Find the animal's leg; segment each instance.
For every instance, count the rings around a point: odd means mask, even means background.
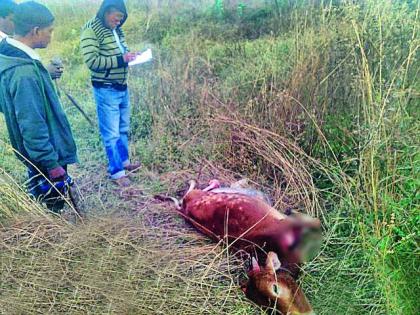
[[[154,198],[155,199],[159,201],[166,202],[166,201],[170,201],[174,202],[175,205],[178,210],[181,210],[181,204],[179,200],[173,197],[161,195],[155,195]]]
[[[188,183],[190,183],[190,186],[188,190],[185,195],[185,196],[191,192],[193,190],[194,190],[197,184],[198,183],[194,180],[192,180]]]
[[[230,187],[233,188],[250,188],[249,184],[249,180],[247,178],[243,178],[245,179],[242,179],[231,184]]]
[[[210,191],[216,188],[220,188],[220,183],[217,179],[213,179],[209,182],[209,186],[203,189],[203,191],[208,192],[206,191]]]

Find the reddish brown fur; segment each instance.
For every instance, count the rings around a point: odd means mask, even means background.
[[[302,261],[297,250],[290,244],[295,238],[299,239],[299,235],[304,227],[320,228],[320,221],[307,216],[295,213],[289,216],[280,213],[266,203],[262,199],[238,193],[213,192],[193,189],[195,185],[192,182],[190,188],[184,198],[180,207],[176,199],[168,197],[175,202],[185,218],[189,221],[199,230],[210,237],[217,240],[224,239],[236,249],[243,249],[254,254],[256,248],[263,258],[268,253],[265,267],[260,268],[256,260],[253,260],[253,270],[248,274],[249,278],[246,284],[242,287],[247,297],[263,307],[271,308],[281,314],[288,315],[314,315],[312,309],[303,292],[294,280],[297,274],[298,266]],[[169,199],[164,197],[158,199],[165,200]]]
[[[283,266],[288,269],[295,275],[297,274],[298,266],[301,262],[300,255],[293,249],[288,246],[286,239],[299,233],[304,226],[319,226],[319,221],[315,219],[312,223],[304,222],[301,220],[281,214],[275,209],[271,207],[260,199],[240,194],[232,194],[205,192],[201,190],[192,190],[184,197],[181,210],[194,226],[205,234],[213,238],[223,239],[227,237],[229,242],[236,248],[243,249],[249,252],[254,252],[256,248],[260,252],[267,252],[272,251],[278,254],[280,260]]]
[[[302,290],[289,273],[283,270],[275,271],[271,259],[278,259],[273,252],[268,254],[266,265],[264,267],[251,270],[248,274],[249,280],[241,287],[248,298],[257,304],[267,308],[275,309],[281,314],[314,314],[311,306]],[[276,290],[273,289],[275,285]]]

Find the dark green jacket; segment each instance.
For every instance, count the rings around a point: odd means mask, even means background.
[[[21,50],[3,41],[0,44],[0,110],[4,113],[12,147],[19,152],[17,156],[29,167],[33,164],[43,172],[61,166],[77,162],[76,146],[72,134],[69,123],[63,110],[49,73],[40,62],[32,59]]]
[[[119,47],[112,31],[105,26],[105,13],[112,5],[125,14],[125,16],[119,27],[115,30],[126,53],[128,50],[125,40],[124,33],[121,28],[127,17],[127,11],[123,0],[105,0],[98,12],[95,18],[91,20],[84,26],[81,37],[81,50],[84,61],[90,70],[92,81],[101,82],[105,82],[121,84],[126,84],[128,75],[128,66],[123,59],[123,53]]]

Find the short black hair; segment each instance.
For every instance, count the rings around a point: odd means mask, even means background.
[[[14,13],[15,35],[26,36],[32,29],[36,27],[43,28],[47,27],[53,24],[55,18],[49,9],[45,6],[34,1],[27,1],[29,2],[24,2],[18,5]]]
[[[10,0],[0,0],[0,17],[3,18],[4,18],[10,15],[11,14],[13,14],[17,6],[17,5],[14,1]]]
[[[116,6],[112,5],[108,7],[107,7],[105,12],[108,13],[115,12],[119,12],[124,14],[125,16],[124,12],[120,11],[122,10],[120,9]]]

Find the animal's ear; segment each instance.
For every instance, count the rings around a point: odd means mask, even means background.
[[[251,271],[257,273],[255,272],[260,272],[261,270],[257,260],[255,257],[252,257],[251,264]]]
[[[281,268],[281,263],[279,259],[277,254],[274,252],[269,252],[267,256],[266,264],[266,268],[267,267],[275,271],[276,271]]]

